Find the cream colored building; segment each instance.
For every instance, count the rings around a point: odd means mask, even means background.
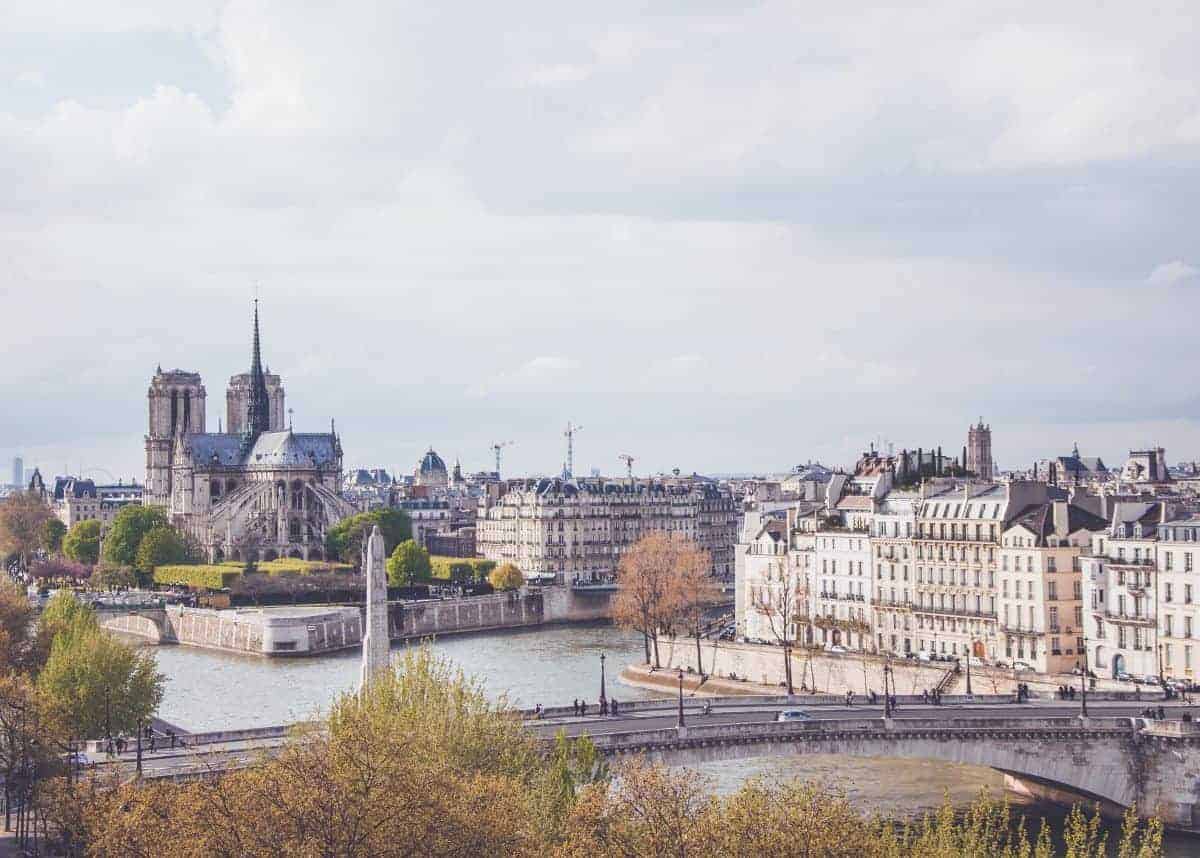
[[[1083,598],[1079,557],[1090,549],[1093,534],[1107,529],[1105,520],[1064,500],[1030,506],[1016,513],[1001,537],[999,581],[999,619],[1003,650],[1002,658],[1007,664],[1023,663],[1042,673],[1065,673],[1082,666],[1084,645]]]
[[[731,557],[737,530],[732,526],[736,513],[732,497],[728,497],[723,518],[713,515],[711,504],[702,516],[702,503],[713,501],[722,490],[706,482],[685,483],[681,481],[542,478],[538,480],[508,480],[499,491],[480,498],[476,524],[478,553],[491,560],[515,563],[527,577],[553,577],[566,583],[608,580],[615,575],[623,554],[644,535],[658,531],[679,535],[710,549],[714,558]],[[717,543],[727,539],[729,547]]]
[[[1166,678],[1195,681],[1200,670],[1200,620],[1200,584],[1197,580],[1197,571],[1200,567],[1200,516],[1188,514],[1158,524],[1158,544],[1156,554],[1158,581],[1159,645],[1161,649],[1162,673]]]

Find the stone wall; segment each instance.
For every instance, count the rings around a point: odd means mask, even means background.
[[[543,623],[543,601],[537,595],[515,591],[450,600],[393,604],[389,606],[389,635],[394,640],[430,637],[456,633],[535,626]]]
[[[868,688],[882,694],[884,660],[877,656],[852,652],[841,654],[793,649],[791,655],[794,688],[828,694],[864,693]],[[783,687],[785,677],[783,651],[779,646],[704,640],[701,647],[702,673],[723,678],[734,675],[743,681],[771,688]],[[895,684],[895,694],[917,694],[935,688],[944,677],[943,694],[964,694],[966,690],[965,663],[957,675],[950,663],[900,659],[892,659],[891,663]],[[1079,677],[1027,673],[1015,674],[1010,670],[974,665],[971,669],[973,694],[1013,694],[1018,683],[1025,683],[1035,692],[1053,696],[1059,685],[1079,686]],[[688,638],[671,639],[664,637],[658,642],[662,667],[691,669],[697,671],[695,641]],[[1134,686],[1100,678],[1096,691],[1133,692]],[[1152,691],[1142,689],[1147,698],[1155,696]]]
[[[611,619],[611,600],[615,591],[599,590],[575,590],[565,584],[539,588],[544,607],[544,621],[552,623],[563,622],[586,622]]]

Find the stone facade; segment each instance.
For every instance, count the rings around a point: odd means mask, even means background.
[[[621,557],[640,537],[657,530],[694,540],[713,557],[714,571],[731,570],[737,515],[732,497],[706,482],[592,479],[552,479],[508,481],[498,492],[481,497],[476,524],[477,551],[490,560],[515,563],[528,578],[554,578],[565,583],[604,580],[615,575]]]
[[[261,359],[257,305],[253,331],[252,364],[248,383],[231,388],[226,401],[239,408],[245,402],[245,413],[240,432],[206,433],[205,428],[205,390],[198,373],[157,370],[149,391],[149,433],[146,438],[147,464],[146,503],[165,506],[171,519],[212,563],[228,560],[268,560],[285,556],[322,560],[327,530],[355,510],[342,496],[342,447],[332,425],[329,433],[296,433],[289,428],[271,429],[280,420],[284,394],[278,380],[269,384]]]

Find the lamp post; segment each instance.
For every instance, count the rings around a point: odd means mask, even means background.
[[[682,668],[678,668],[678,712],[677,727],[681,728],[685,726],[683,702],[683,682],[684,672]]]
[[[603,651],[600,655],[601,671],[601,678],[599,702],[600,706],[600,710],[603,714],[606,708],[605,672],[605,663],[606,657]]]
[[[1082,649],[1081,690],[1081,705],[1080,718],[1088,718],[1086,699],[1088,672],[1088,662],[1086,644],[1085,639],[1085,645]]]

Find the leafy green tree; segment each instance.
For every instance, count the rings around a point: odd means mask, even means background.
[[[431,575],[431,565],[429,552],[420,546],[413,540],[409,539],[398,544],[386,563],[389,583],[393,586],[406,586],[418,581],[428,580]]]
[[[59,591],[51,598],[38,618],[37,638],[44,641],[52,641],[58,634],[71,630],[99,627],[95,611],[88,605],[81,602],[70,591]]]
[[[49,657],[37,680],[38,689],[50,711],[65,725],[72,736],[93,738],[123,732],[132,732],[155,712],[162,698],[165,678],[157,672],[154,656],[145,650],[136,649],[114,638],[98,626],[94,615],[88,608],[68,606],[64,601],[52,624],[53,638]]]
[[[101,525],[98,520],[86,520],[77,523],[68,531],[62,541],[62,548],[67,557],[75,562],[87,564],[95,564],[99,561]]]
[[[109,562],[124,566],[137,566],[137,552],[145,535],[156,528],[169,526],[166,511],[160,506],[135,506],[131,505],[123,508],[115,516],[104,543],[103,558]]]
[[[173,527],[162,525],[153,528],[142,537],[136,553],[134,566],[140,571],[150,573],[156,566],[182,562],[188,559],[188,550],[185,541]]]
[[[0,582],[0,675],[13,671],[22,671],[28,668],[30,662],[34,644],[33,629],[34,610],[23,588],[3,578]]]
[[[412,536],[411,522],[407,514],[400,510],[390,509],[380,509],[347,517],[330,529],[327,534],[326,547],[329,557],[353,564],[360,563],[363,537],[370,534],[372,528],[378,524],[385,543],[385,552],[391,552],[400,544]]]
[[[524,585],[524,578],[518,567],[511,563],[505,563],[493,570],[488,579],[493,588],[500,591],[517,589]]]
[[[61,552],[64,537],[67,531],[66,525],[56,517],[46,519],[42,533],[42,548],[51,554],[57,554]]]
[[[91,589],[109,591],[132,588],[137,585],[137,576],[134,568],[123,566],[118,566],[111,564],[103,564],[94,570],[89,583]]]

